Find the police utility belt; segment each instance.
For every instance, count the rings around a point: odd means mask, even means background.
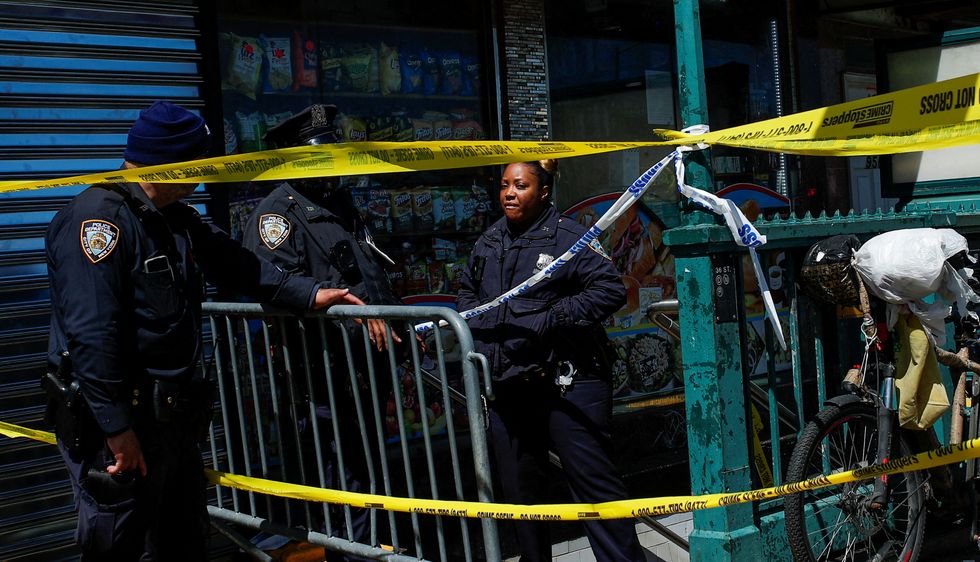
[[[211,421],[215,396],[215,385],[209,381],[177,382],[165,380],[154,380],[140,388],[133,388],[132,399],[135,418],[145,420],[149,419],[158,424],[179,424],[199,440],[203,440]],[[54,427],[57,437],[70,452],[77,452],[101,441],[103,434],[82,394],[78,380],[72,377],[71,360],[67,352],[63,352],[56,372],[42,374],[42,386],[49,398],[44,421]],[[149,397],[148,404],[144,397]]]

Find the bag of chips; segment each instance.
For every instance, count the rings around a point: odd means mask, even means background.
[[[318,67],[316,43],[311,39],[303,37],[298,31],[293,31],[293,77],[292,90],[295,91],[314,89],[318,87],[317,78],[317,73]]]
[[[447,119],[435,121],[433,124],[433,136],[434,140],[451,140],[453,137],[453,122]]]
[[[367,222],[370,231],[377,233],[392,233],[391,205],[391,194],[389,190],[381,189],[371,189],[368,193],[368,213]]]
[[[412,192],[407,189],[391,190],[392,206],[391,212],[392,218],[392,232],[399,233],[405,233],[414,231],[414,217],[412,203]]]
[[[440,66],[438,56],[431,50],[426,49],[420,52],[420,57],[422,65],[422,93],[426,95],[433,95],[438,93],[440,80]]]
[[[257,39],[250,37],[244,37],[231,33],[221,34],[221,41],[224,46],[224,50],[228,55],[222,81],[222,88],[237,91],[254,100],[258,89],[260,78],[262,55],[263,51]]]
[[[448,294],[456,294],[460,291],[462,277],[466,270],[467,264],[467,259],[458,259],[445,264]]]
[[[372,55],[370,51],[360,47],[356,47],[356,50],[349,50],[345,49],[346,53],[342,59],[343,71],[349,82],[349,87],[351,91],[368,93],[370,85],[369,77],[371,66]]]
[[[428,264],[429,288],[429,293],[440,294],[444,294],[449,293],[445,266],[442,262],[433,262]]]
[[[439,93],[445,95],[458,95],[462,86],[462,64],[460,55],[456,52],[443,52],[438,55],[440,74],[440,82]]]
[[[397,47],[388,46],[386,43],[382,42],[380,52],[380,92],[385,95],[401,92],[402,84],[401,69],[398,51]]]
[[[405,142],[415,140],[415,129],[412,120],[406,116],[405,112],[397,112],[392,114],[392,125],[394,129],[394,141]]]
[[[343,139],[348,142],[358,142],[367,140],[367,126],[363,119],[358,117],[345,114],[341,114],[337,120]]]
[[[395,133],[394,122],[392,118],[388,116],[374,116],[367,119],[367,140],[372,141],[391,141],[395,140]]]
[[[400,55],[401,78],[402,82],[401,87],[401,92],[407,94],[420,93],[422,89],[422,62],[418,52],[408,50],[402,47]]]
[[[428,281],[429,283],[428,267],[425,262],[407,265],[405,271],[405,290],[407,294],[419,294],[428,292]]]
[[[427,187],[419,187],[412,190],[412,206],[416,230],[423,232],[432,230],[434,221],[433,216],[433,211],[432,192]]]
[[[236,133],[232,123],[227,119],[223,119],[224,143],[225,154],[228,155],[236,153],[239,147]]]
[[[266,60],[265,70],[263,74],[263,91],[268,93],[289,90],[292,86],[291,43],[289,37],[271,37],[261,36],[260,40]]]
[[[479,140],[484,138],[481,124],[474,120],[452,121],[452,138],[455,140]]]
[[[455,207],[455,227],[457,231],[474,231],[477,221],[476,216],[477,202],[472,189],[468,187],[456,188],[452,189]]]
[[[343,61],[344,55],[344,51],[342,47],[332,43],[320,42],[320,65],[323,90],[327,92],[333,92],[349,90],[350,86],[344,71]]]
[[[480,66],[478,57],[468,56],[462,57],[462,84],[460,90],[460,95],[469,96],[475,96],[480,94],[481,86]]]
[[[235,116],[238,126],[238,131],[239,147],[242,152],[250,152],[265,150],[265,142],[262,140],[267,128],[263,114],[259,112],[255,112],[247,114],[240,112],[236,112]]]
[[[432,240],[433,253],[435,260],[442,262],[452,261],[457,259],[457,247],[455,241],[443,238],[434,237]]]
[[[453,230],[455,227],[455,202],[453,198],[452,190],[448,188],[432,188],[433,224],[433,229],[437,231],[446,230]]]
[[[414,136],[414,140],[419,141],[429,141],[434,139],[434,130],[432,121],[421,119],[411,119],[413,124]]]

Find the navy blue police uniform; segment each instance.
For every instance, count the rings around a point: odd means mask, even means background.
[[[243,245],[287,271],[313,276],[332,287],[345,288],[369,305],[388,305],[403,304],[395,295],[382,262],[391,260],[377,246],[355,207],[349,189],[331,188],[325,180],[313,179],[280,183],[252,212],[243,233]],[[339,464],[332,453],[325,457],[325,487],[352,491],[368,491],[371,472],[367,464],[380,462],[376,432],[360,428],[349,382],[343,377],[334,377],[336,411],[330,411],[326,382],[321,361],[305,365],[311,372],[311,399],[315,402],[321,436],[332,441],[332,451],[338,450],[330,423],[337,425],[344,457],[344,479],[339,476]],[[283,121],[267,132],[266,139],[280,148],[308,144],[327,144],[338,140],[333,122],[337,110],[333,105],[315,104]],[[360,327],[347,322],[344,327],[351,333],[351,363],[360,374],[357,392],[367,412],[372,412],[367,363]],[[333,531],[356,542],[370,543],[370,510],[352,508],[350,537],[344,525]],[[375,390],[382,401],[386,399],[392,387],[387,352],[371,354],[375,370]],[[343,357],[345,347],[338,327],[328,323],[327,339],[333,363]],[[312,330],[307,333],[307,346],[317,350],[321,345],[318,334]],[[306,474],[316,475],[315,459],[308,455],[303,459],[310,464]],[[301,436],[312,449],[312,432],[306,429]],[[368,441],[367,452],[362,448],[362,432]],[[301,336],[292,333],[287,339],[295,341]],[[340,372],[348,372],[345,359]],[[401,340],[410,341],[402,329]],[[346,560],[363,560],[353,556],[345,556]],[[319,486],[319,480],[308,483]]]
[[[627,294],[618,272],[597,242],[592,244],[538,285],[498,307],[468,320],[477,350],[488,358],[494,378],[495,400],[489,404],[491,442],[504,501],[521,504],[547,503],[549,448],[553,447],[559,456],[575,502],[591,503],[627,499],[626,490],[611,459],[611,402],[610,359],[606,357],[608,339],[600,323],[625,304]],[[462,278],[458,310],[467,310],[492,300],[547,266],[584,234],[585,228],[548,206],[533,224],[516,238],[511,235],[504,217],[491,226],[478,241]],[[585,521],[585,528],[598,561],[644,561],[631,519]],[[516,526],[524,562],[552,559],[547,522],[517,522]],[[556,368],[575,369],[573,382],[562,390],[556,383]]]
[[[205,280],[217,286],[298,310],[311,307],[318,285],[315,279],[289,275],[280,268],[255,256],[214,226],[205,223],[193,207],[180,201],[157,209],[138,184],[108,184],[89,187],[55,216],[46,233],[47,262],[53,308],[48,358],[52,370],[62,363],[66,351],[71,373],[91,411],[92,430],[81,446],[71,449],[58,442],[70,474],[79,512],[77,539],[87,560],[193,560],[205,557],[208,527],[203,467],[198,443],[210,420],[210,396],[198,368]],[[103,439],[134,429],[148,468],[147,477],[109,477],[104,469],[114,461]]]

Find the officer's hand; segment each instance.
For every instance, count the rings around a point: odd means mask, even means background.
[[[387,349],[386,324],[383,320],[375,318],[367,320],[369,336],[370,341],[375,345],[378,351],[383,351]],[[399,343],[402,341],[396,332],[392,331],[391,335],[394,342]]]
[[[313,309],[315,310],[325,308],[337,304],[363,305],[366,304],[357,297],[349,292],[349,289],[325,288],[321,288],[316,292]]]
[[[107,467],[107,472],[113,475],[122,473],[126,471],[137,470],[142,476],[146,476],[147,472],[147,466],[142,453],[139,441],[132,428],[118,435],[106,438],[106,442],[115,459],[116,463]]]

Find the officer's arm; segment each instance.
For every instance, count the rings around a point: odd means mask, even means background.
[[[317,279],[289,273],[281,267],[245,248],[221,230],[200,220],[194,220],[190,228],[196,256],[207,281],[219,287],[295,310],[309,310],[315,303]]]
[[[586,247],[572,261],[564,266],[571,268],[571,282],[584,288],[578,293],[561,299],[553,308],[550,315],[551,326],[586,326],[601,322],[621,308],[626,302],[626,289],[617,270],[609,259],[590,247]]]
[[[467,266],[461,276],[457,300],[457,311],[461,312],[472,309],[480,304],[478,294],[479,280],[474,278],[478,273],[474,270],[475,262],[483,258],[477,258],[475,249],[468,259]],[[477,247],[481,246],[478,241]]]
[[[118,216],[117,212],[86,213],[82,210],[50,227],[46,240],[47,259],[55,310],[59,317],[76,378],[98,424],[107,436],[119,435],[131,426],[131,383],[120,357],[132,353],[131,328],[128,324],[129,311],[125,292],[133,262],[135,235]]]

